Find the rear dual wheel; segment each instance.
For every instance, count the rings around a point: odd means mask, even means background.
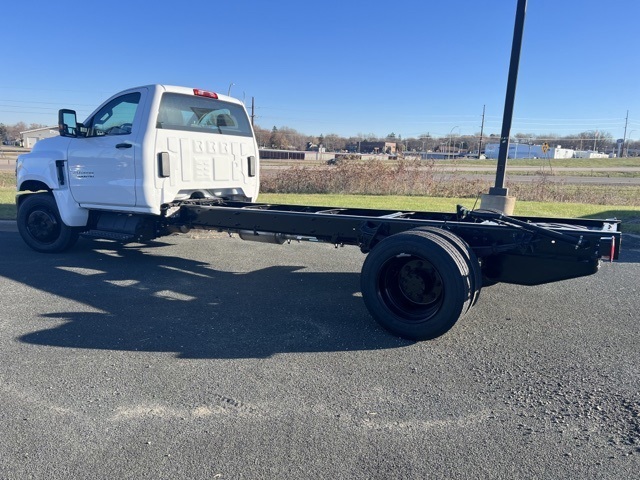
[[[425,340],[437,337],[448,331],[471,307],[477,299],[482,281],[477,258],[471,249],[462,239],[447,231],[428,228],[420,228],[393,235],[381,241],[368,255],[362,268],[361,285],[364,302],[370,312],[379,324],[395,335],[414,340]]]

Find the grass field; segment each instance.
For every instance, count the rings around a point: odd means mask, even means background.
[[[475,199],[408,196],[335,195],[327,194],[261,194],[258,200],[263,203],[305,205],[340,207],[386,209],[405,211],[419,211],[454,212],[458,204],[470,208],[479,207]],[[514,216],[535,216],[559,218],[616,218],[622,221],[624,233],[640,233],[640,208],[632,206],[594,205],[571,203],[557,203],[526,201],[516,201]]]
[[[16,186],[15,185],[15,175],[11,172],[0,172],[0,219],[14,219],[16,214],[15,203]]]
[[[405,195],[362,195],[340,194],[293,194],[265,193],[260,195],[259,202],[289,204],[382,209],[395,209],[405,211],[421,211],[454,212],[458,203],[470,209],[477,206],[475,198],[451,198]],[[587,218],[617,218],[623,221],[623,231],[628,232],[640,233],[640,207],[636,205],[640,202],[640,188],[629,188],[627,193],[634,202],[630,205],[587,204],[568,201],[563,202],[517,201],[514,214],[522,216],[540,216],[560,218],[578,217]],[[15,219],[16,212],[15,203],[15,178],[13,172],[0,172],[0,219],[9,220]],[[613,187],[591,186],[591,190],[605,190]],[[572,198],[570,190],[576,186],[566,185],[568,199]]]

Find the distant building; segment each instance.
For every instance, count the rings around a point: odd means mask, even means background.
[[[577,150],[576,152],[575,150],[575,158],[609,158],[610,156],[609,154],[592,151]]]
[[[507,158],[512,159],[535,158],[543,158],[560,159],[573,158],[575,151],[572,149],[565,149],[560,146],[554,147],[549,147],[545,153],[542,145],[533,145],[518,143],[510,143]],[[488,159],[497,159],[498,157],[500,144],[496,143],[485,145],[485,154]]]
[[[39,141],[43,139],[48,138],[54,137],[59,135],[58,126],[54,126],[46,127],[20,132],[21,142],[23,147],[28,148],[32,148]]]
[[[388,154],[392,155],[397,153],[397,143],[393,142],[375,141],[362,141],[356,146],[360,149],[355,151],[359,151],[359,153]],[[353,144],[346,149],[350,150],[349,147],[353,148],[357,144]]]

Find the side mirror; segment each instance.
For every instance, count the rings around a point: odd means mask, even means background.
[[[78,137],[78,129],[76,113],[75,111],[66,109],[61,109],[58,113],[58,122],[59,132],[60,136],[69,137]]]

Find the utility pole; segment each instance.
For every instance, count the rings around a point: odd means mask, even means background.
[[[480,159],[482,145],[485,116],[485,111],[486,105],[483,105],[482,121],[481,125],[481,129],[479,141],[478,146],[478,159]]]
[[[629,111],[627,110],[625,122],[625,126],[624,131],[622,149],[622,156],[626,155],[624,154],[626,139],[627,132],[628,122]],[[627,157],[628,155],[628,147],[627,149]]]
[[[251,111],[251,123],[252,127],[254,126],[255,110],[255,97],[252,96]]]

